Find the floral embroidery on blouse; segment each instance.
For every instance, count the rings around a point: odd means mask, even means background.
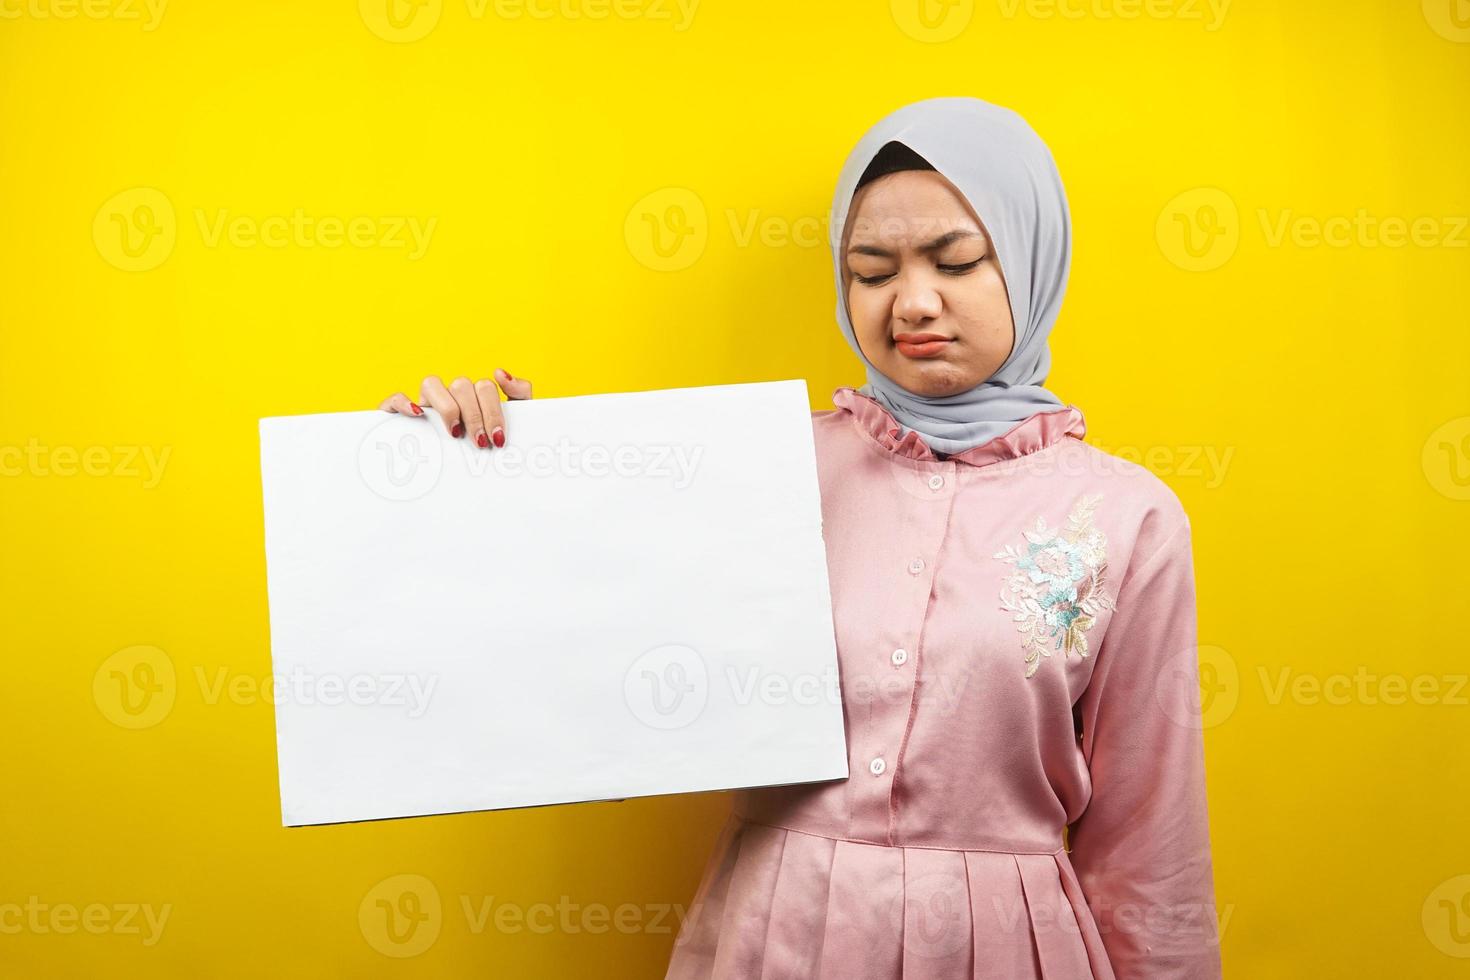
[[[1055,649],[1085,658],[1089,651],[1086,634],[1101,611],[1115,609],[1114,600],[1105,591],[1106,536],[1092,524],[1093,513],[1101,494],[1080,497],[1068,518],[1065,529],[1050,529],[1044,516],[1037,516],[1034,529],[1022,532],[1026,543],[1020,548],[1009,544],[993,557],[1016,567],[1006,578],[1000,594],[1001,608],[1013,614],[1025,655],[1027,679],[1038,670],[1042,656],[1049,657]]]

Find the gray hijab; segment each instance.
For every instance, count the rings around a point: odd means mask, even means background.
[[[1071,225],[1067,201],[1059,173],[1048,147],[1021,116],[1011,110],[974,98],[945,96],[912,103],[881,119],[863,136],[846,161],[837,184],[830,226],[838,296],[837,317],[847,342],[867,366],[867,384],[857,390],[879,402],[902,426],[900,437],[915,429],[935,453],[956,454],[1002,435],[1033,414],[1058,410],[1065,405],[1043,385],[1050,369],[1049,334],[1059,314],[1067,282],[1071,256]],[[963,194],[987,229],[1006,283],[1015,326],[1015,343],[1008,358],[990,379],[967,391],[938,399],[909,392],[875,368],[862,353],[851,323],[843,280],[843,238],[851,202],[860,178],[880,149],[896,140],[920,155]]]

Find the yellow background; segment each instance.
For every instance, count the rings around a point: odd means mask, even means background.
[[[718,794],[286,831],[279,826],[272,706],[250,691],[270,674],[256,430],[258,417],[364,408],[432,373],[485,375],[503,365],[546,396],[806,377],[816,407],[862,376],[836,329],[825,221],[840,162],[866,126],[898,105],[932,95],[976,95],[1021,111],[1053,147],[1074,207],[1076,250],[1071,290],[1053,341],[1055,390],[1086,412],[1091,441],[1143,460],[1179,492],[1194,522],[1214,850],[1227,976],[1457,976],[1470,966],[1464,608],[1470,589],[1470,331],[1467,326],[1470,8],[1461,0],[1237,2],[1220,11],[1196,0],[1031,2],[700,2],[687,19],[671,0],[404,3],[337,3],[173,1],[154,21],[140,0],[2,0],[0,12],[0,515],[4,539],[0,903],[170,907],[159,941],[125,931],[0,933],[0,974],[7,977],[660,976],[674,935],[655,910],[689,903],[727,800]],[[209,234],[222,215],[255,227],[298,211],[314,220],[370,218],[362,245],[288,240],[278,248]],[[574,928],[473,928],[470,908],[570,905]],[[406,946],[378,934],[376,898],[416,889],[430,923]],[[153,664],[158,718],[127,716],[108,678]],[[373,239],[393,216],[436,222],[423,255]],[[642,927],[582,928],[580,910],[630,905]],[[1421,222],[1417,242],[1330,220]],[[238,693],[209,696],[222,675]]]

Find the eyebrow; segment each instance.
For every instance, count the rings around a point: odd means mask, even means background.
[[[924,245],[919,246],[919,250],[923,252],[931,252],[941,250],[954,242],[970,238],[982,238],[979,232],[961,229],[956,229],[941,236]],[[859,254],[885,258],[894,258],[894,253],[886,249],[870,245],[855,245],[848,249],[848,254]]]

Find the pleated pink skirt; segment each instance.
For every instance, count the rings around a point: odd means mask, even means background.
[[[751,822],[733,813],[720,835],[698,891],[681,928],[667,974],[668,980],[959,980],[989,978],[1000,980],[1115,980],[1100,938],[1064,850],[1050,854],[892,846],[837,839]]]

